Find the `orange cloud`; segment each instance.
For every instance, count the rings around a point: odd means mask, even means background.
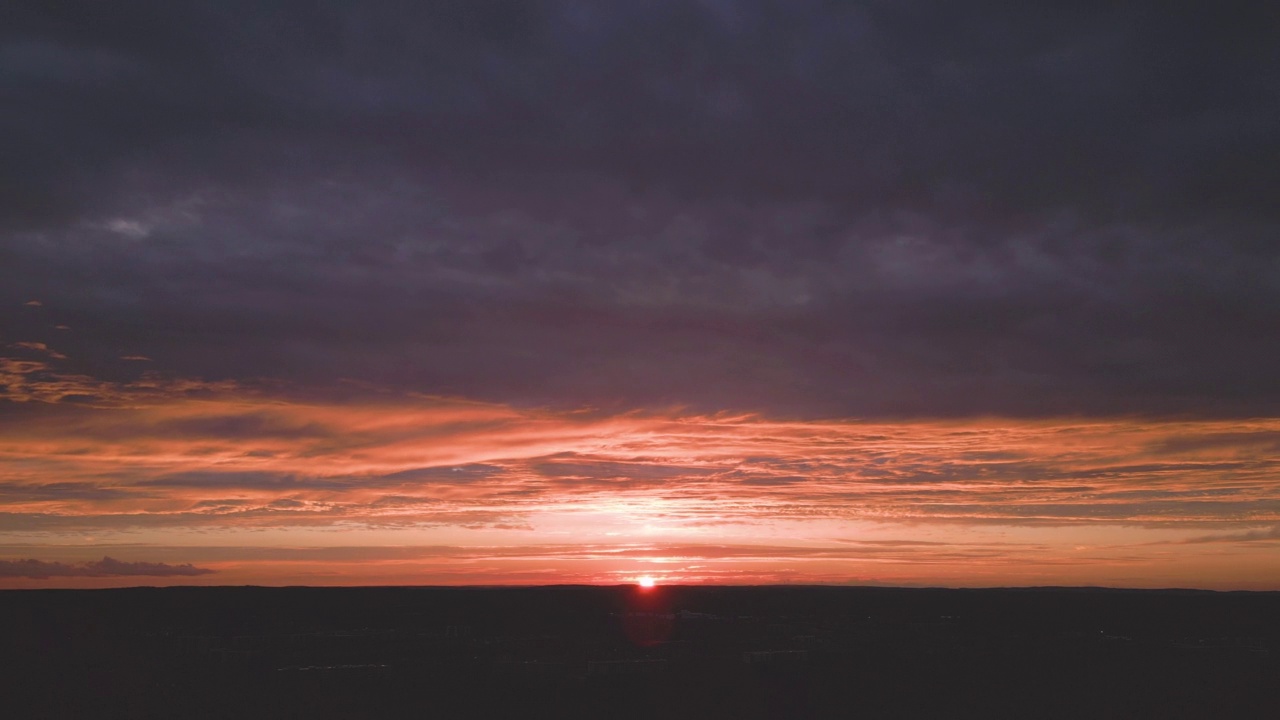
[[[189,546],[192,538],[216,536],[243,549],[219,561],[220,582],[273,568],[298,581],[322,576],[289,575],[289,562],[255,557],[242,548],[248,538],[265,548],[345,546],[453,548],[423,557],[389,559],[403,581],[517,581],[529,577],[602,582],[652,561],[668,565],[663,581],[873,581],[999,584],[1007,582],[1247,585],[1277,563],[1273,527],[1280,523],[1280,420],[1145,420],[1141,419],[816,421],[652,411],[617,414],[554,411],[430,397],[345,401],[304,400],[226,384],[168,380],[150,374],[127,384],[57,374],[40,361],[0,360],[7,407],[0,417],[0,557],[40,557],[32,548],[68,545],[84,549],[133,539],[155,548]],[[324,582],[366,582],[370,569],[330,558],[306,561],[336,574]],[[1214,566],[1205,560],[1221,538],[1234,548]]]

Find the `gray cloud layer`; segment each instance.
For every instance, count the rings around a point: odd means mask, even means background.
[[[0,97],[7,108],[0,130],[0,341],[46,344],[63,371],[121,380],[148,370],[214,379],[287,378],[304,388],[333,388],[337,379],[369,380],[384,388],[535,404],[686,405],[812,415],[1153,413],[1274,414],[1280,397],[1272,372],[1280,358],[1280,221],[1273,201],[1280,182],[1275,11],[1255,2],[1179,11],[1166,5],[1063,3],[1013,11],[998,3],[518,2],[471,1],[415,4],[271,3],[68,3],[17,10],[0,30]]]
[[[40,579],[59,577],[118,577],[141,576],[195,576],[209,574],[215,571],[187,564],[175,565],[160,563],[121,561],[105,556],[102,560],[71,564],[60,562],[50,562],[33,559],[13,560],[0,560],[0,578],[17,578],[21,577]]]

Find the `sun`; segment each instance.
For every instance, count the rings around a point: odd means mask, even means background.
[[[656,583],[655,579],[651,576],[646,575],[638,578],[637,582],[639,587],[647,589],[655,587]]]

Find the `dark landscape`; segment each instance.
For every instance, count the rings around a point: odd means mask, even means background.
[[[949,590],[803,586],[719,587],[554,586],[526,588],[143,588],[84,591],[11,591],[0,593],[2,694],[13,718],[94,717],[98,718],[719,717],[867,717],[1209,718],[1264,717],[1280,704],[1280,593],[1074,589]]]

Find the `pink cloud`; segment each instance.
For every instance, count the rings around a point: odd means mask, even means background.
[[[666,561],[716,566],[718,572],[823,580],[840,576],[949,577],[951,564],[1015,578],[1019,565],[1043,568],[1045,579],[1102,576],[1121,566],[1164,567],[1153,542],[1202,536],[1253,539],[1250,528],[1280,524],[1280,420],[1010,419],[880,421],[775,419],[761,416],[684,414],[680,412],[560,412],[433,397],[333,402],[299,399],[238,386],[147,376],[133,382],[113,383],[58,373],[42,362],[4,359],[0,367],[12,411],[0,418],[0,549],[7,538],[145,535],[151,543],[180,544],[197,534],[256,531],[276,546],[352,536],[372,545],[427,542],[450,547],[528,546],[533,554],[517,558],[492,550],[466,562],[494,562],[514,574],[535,566],[601,581],[638,556],[636,541],[663,543]],[[1251,551],[1227,566],[1242,583],[1265,559]],[[362,576],[357,568],[338,562],[330,569]],[[999,540],[1000,534],[1027,536],[1016,542]],[[1183,559],[1200,556],[1184,542]],[[713,576],[684,571],[684,578]]]

